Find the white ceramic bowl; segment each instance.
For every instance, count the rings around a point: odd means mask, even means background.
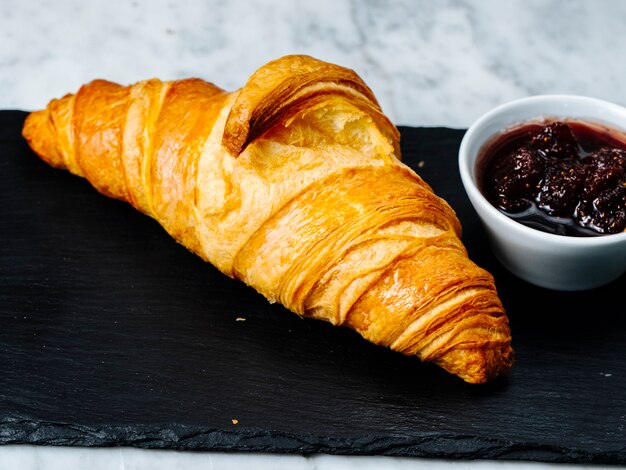
[[[626,130],[626,108],[608,102],[580,96],[558,95],[541,95],[514,101],[500,106],[483,115],[469,128],[462,141],[459,152],[459,162],[461,178],[466,191],[485,228],[495,256],[508,270],[523,280],[545,288],[569,291],[591,289],[611,282],[626,272],[626,233],[613,234],[594,237],[573,237],[546,233],[523,225],[507,217],[488,202],[476,185],[476,160],[483,145],[496,134],[513,125],[538,118],[582,119],[605,124],[614,128]]]

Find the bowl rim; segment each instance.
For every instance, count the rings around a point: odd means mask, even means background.
[[[544,94],[521,98],[506,102],[493,108],[485,113],[472,123],[463,136],[458,153],[458,162],[461,179],[470,200],[474,206],[479,205],[481,210],[475,207],[480,217],[484,219],[481,211],[509,229],[511,236],[522,236],[540,242],[576,247],[603,247],[626,243],[626,232],[587,237],[580,237],[548,233],[524,225],[506,216],[490,203],[478,188],[472,173],[473,169],[470,163],[469,146],[483,126],[495,117],[514,108],[531,103],[557,102],[572,103],[577,102],[600,107],[624,115],[624,124],[618,126],[626,129],[626,107],[607,101],[581,95],[557,94]],[[513,120],[512,124],[521,123],[542,117],[541,113],[537,113],[536,117],[522,118],[517,121]],[[479,142],[479,149],[496,134],[491,134]],[[617,126],[609,121],[601,121],[607,125]]]

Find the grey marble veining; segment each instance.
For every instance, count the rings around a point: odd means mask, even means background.
[[[243,85],[248,76],[263,63],[286,54],[305,53],[355,69],[373,89],[385,111],[397,125],[467,127],[484,112],[511,99],[543,93],[575,93],[606,99],[626,106],[626,63],[622,45],[626,39],[626,2],[615,0],[438,0],[318,0],[314,1],[248,0],[89,0],[0,0],[0,109],[30,110],[42,107],[52,98],[77,90],[83,83],[99,77],[126,84],[151,77],[170,79],[199,76],[231,91]],[[0,447],[0,468],[37,470],[86,468],[97,469],[222,469],[243,468],[266,469],[416,469],[429,468],[484,469],[497,468],[534,469],[593,468],[585,466],[553,465],[513,462],[447,462],[377,457],[270,456],[113,449],[49,448],[25,446]]]
[[[283,2],[276,0],[153,1],[77,0],[3,0],[0,4],[0,108],[34,109],[44,106],[52,98],[74,91],[82,84],[97,77],[127,83],[155,76],[165,79],[199,76],[230,90],[240,87],[256,68],[274,58],[291,53],[303,53],[353,68],[368,82],[385,110],[396,124],[465,127],[491,107],[519,97],[547,93],[567,93],[582,94],[626,104],[626,68],[620,46],[626,34],[626,3],[616,0],[582,1],[528,0],[432,1],[328,0]]]

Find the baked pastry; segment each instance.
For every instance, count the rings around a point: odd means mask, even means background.
[[[127,87],[99,79],[81,87],[79,91],[51,101],[46,109],[29,114],[22,133],[34,151],[47,163],[88,179],[101,194],[126,201],[158,221],[176,240],[226,274],[249,284],[272,302],[278,302],[299,315],[351,327],[371,342],[435,363],[471,383],[483,383],[510,369],[513,358],[508,321],[490,274],[470,261],[460,238],[461,226],[453,210],[414,172],[400,161],[399,133],[380,108],[370,89],[353,71],[306,56],[286,56],[257,69],[242,89],[229,93],[199,78],[165,82],[153,78]]]

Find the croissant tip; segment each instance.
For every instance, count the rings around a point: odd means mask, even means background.
[[[59,168],[63,168],[63,161],[57,150],[56,143],[56,138],[51,124],[48,109],[34,111],[27,116],[22,129],[22,135],[33,151],[49,164],[54,167]]]
[[[514,350],[507,344],[502,346],[488,348],[484,347],[480,347],[464,349],[454,349],[449,351],[434,361],[437,364],[449,372],[455,374],[465,381],[472,384],[483,384],[491,381],[499,376],[504,375],[512,367],[514,360]]]

